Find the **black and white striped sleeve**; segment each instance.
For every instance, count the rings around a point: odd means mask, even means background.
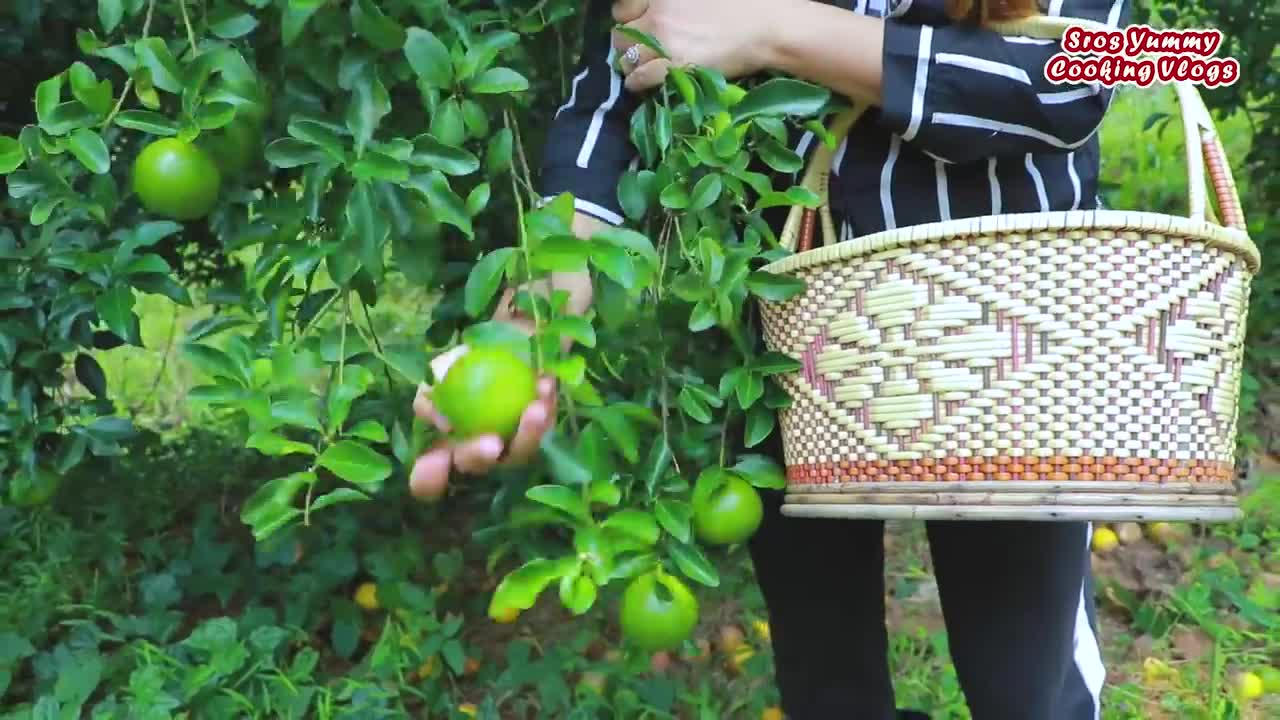
[[[988,30],[936,21],[921,12],[931,0],[901,0],[890,12],[884,30],[882,123],[908,143],[936,157],[956,164],[1009,153],[1068,152],[1087,143],[1100,125],[1111,98],[1112,91],[1099,85],[1057,85],[1044,78],[1045,65],[1062,47],[1058,41],[1013,36],[1005,37]],[[1089,19],[1117,27],[1127,19],[1127,0],[1050,0],[1047,14]]]
[[[629,138],[631,118],[639,103],[638,98],[624,88],[622,76],[614,68],[614,56],[609,29],[612,25],[612,3],[608,0],[592,0],[588,8],[586,31],[588,40],[573,80],[570,97],[558,110],[549,130],[541,169],[540,188],[542,196],[551,197],[567,192],[575,196],[577,210],[614,225],[621,225],[624,221],[617,195],[619,180],[637,154]]]

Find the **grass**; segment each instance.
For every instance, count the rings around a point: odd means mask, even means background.
[[[308,718],[420,717],[460,717],[458,705],[503,700],[504,717],[634,716],[644,707],[654,716],[754,718],[776,701],[767,642],[752,636],[753,657],[739,670],[724,659],[679,658],[668,671],[655,673],[647,657],[609,656],[618,636],[607,611],[574,620],[548,602],[509,627],[488,622],[484,606],[494,581],[482,549],[467,539],[484,511],[448,513],[407,502],[402,483],[392,482],[383,502],[327,514],[324,524],[256,549],[234,510],[255,487],[282,472],[189,408],[185,395],[204,380],[178,354],[188,328],[211,313],[209,307],[182,308],[161,297],[140,298],[144,346],[98,353],[115,398],[144,425],[161,432],[138,441],[129,456],[93,466],[69,481],[54,511],[25,516],[0,508],[0,717],[27,720],[36,701],[69,717],[84,699],[117,717],[166,717],[180,711],[195,717],[300,717],[287,708],[308,702]],[[1227,691],[1236,671],[1280,663],[1280,472],[1266,465],[1241,522],[1200,531],[1185,544],[1167,548],[1144,539],[1095,558],[1104,655],[1109,670],[1103,718],[1259,718],[1280,716],[1275,697],[1238,707]],[[966,718],[963,696],[950,663],[921,526],[892,525],[888,569],[892,664],[901,705],[929,709],[938,718]],[[1177,127],[1142,129],[1149,115],[1174,109],[1168,91],[1125,91],[1117,98],[1102,132],[1104,193],[1109,207],[1185,213],[1184,157]],[[704,596],[703,638],[729,623],[749,630],[765,611],[748,564],[740,551],[727,561],[725,586]],[[373,317],[378,333],[402,339],[421,335],[430,298],[403,287],[386,289]],[[358,582],[377,581],[385,603],[405,612],[361,612],[349,600]],[[1230,157],[1244,157],[1249,128],[1239,116],[1221,126]],[[585,673],[599,673],[609,687],[603,695],[576,686]],[[437,664],[429,679],[414,675],[430,658]],[[441,671],[463,655],[476,662]],[[462,620],[455,637],[447,634],[453,617]]]

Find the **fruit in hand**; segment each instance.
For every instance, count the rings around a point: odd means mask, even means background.
[[[676,649],[691,635],[697,623],[699,610],[696,598],[683,582],[677,578],[659,571],[640,576],[633,580],[624,592],[620,612],[621,629],[624,637],[644,651],[653,652]]]
[[[756,489],[738,474],[730,473],[725,476],[725,482],[716,488],[712,474],[707,474],[700,477],[693,494],[693,521],[698,537],[708,544],[721,545],[740,543],[750,538],[758,528],[763,518],[763,503]]]
[[[463,439],[495,433],[506,440],[514,435],[524,412],[537,398],[537,377],[535,371],[511,351],[491,348],[474,348],[461,355],[447,370],[444,377],[432,391],[432,400],[437,410],[449,423],[453,432]]]
[[[136,158],[133,169],[133,188],[142,204],[148,211],[182,221],[195,220],[208,214],[216,203],[221,185],[221,173],[208,152],[196,145],[174,138],[162,138],[147,145]]]

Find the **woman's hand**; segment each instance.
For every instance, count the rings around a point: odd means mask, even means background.
[[[633,40],[615,31],[614,41],[629,91],[638,92],[661,86],[670,66],[696,65],[716,69],[731,79],[755,74],[769,66],[770,35],[777,30],[776,23],[784,21],[787,7],[804,0],[616,0],[613,5],[615,22],[654,36],[672,59],[668,60],[656,57],[652,50],[642,45],[637,47]]]
[[[447,489],[451,472],[455,469],[465,474],[482,475],[499,465],[523,464],[532,459],[537,452],[543,437],[556,423],[556,383],[552,377],[541,377],[538,383],[538,397],[523,413],[516,433],[508,445],[498,435],[485,435],[459,443],[447,440],[441,441],[417,459],[410,474],[410,491],[417,498],[432,500],[443,496]],[[553,273],[549,280],[537,283],[533,290],[545,296],[553,289],[567,292],[566,314],[581,315],[589,309],[593,295],[590,275],[583,273]],[[492,319],[510,324],[531,335],[536,331],[532,320],[518,313],[514,306],[516,289],[506,289]],[[434,407],[430,400],[430,387],[422,386],[413,402],[416,416],[443,432],[448,432],[449,424]],[[603,222],[580,213],[574,217],[572,232],[579,237],[587,240],[605,226]],[[432,360],[433,377],[442,378],[452,364],[468,350],[465,346],[460,346]]]

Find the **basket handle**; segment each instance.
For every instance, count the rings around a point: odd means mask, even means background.
[[[1243,231],[1246,225],[1234,178],[1212,118],[1198,90],[1190,82],[1174,82],[1183,126],[1187,166],[1189,218],[1200,221],[1209,220],[1218,224]],[[825,143],[819,143],[799,184],[819,196],[819,206],[815,209],[797,205],[792,207],[780,237],[780,244],[789,251],[803,252],[813,248],[818,220],[822,222],[823,244],[835,244],[837,238],[830,208],[830,178],[836,149]],[[1059,39],[1069,27],[1078,26],[1096,30],[1115,31],[1112,27],[1098,22],[1058,16],[1037,16],[1017,21],[992,23],[991,28],[1004,35],[1022,35],[1047,39]],[[856,122],[870,107],[865,103],[857,103],[850,109],[837,116],[829,129],[835,140],[843,140]],[[1206,165],[1222,220],[1213,217],[1206,198]]]

